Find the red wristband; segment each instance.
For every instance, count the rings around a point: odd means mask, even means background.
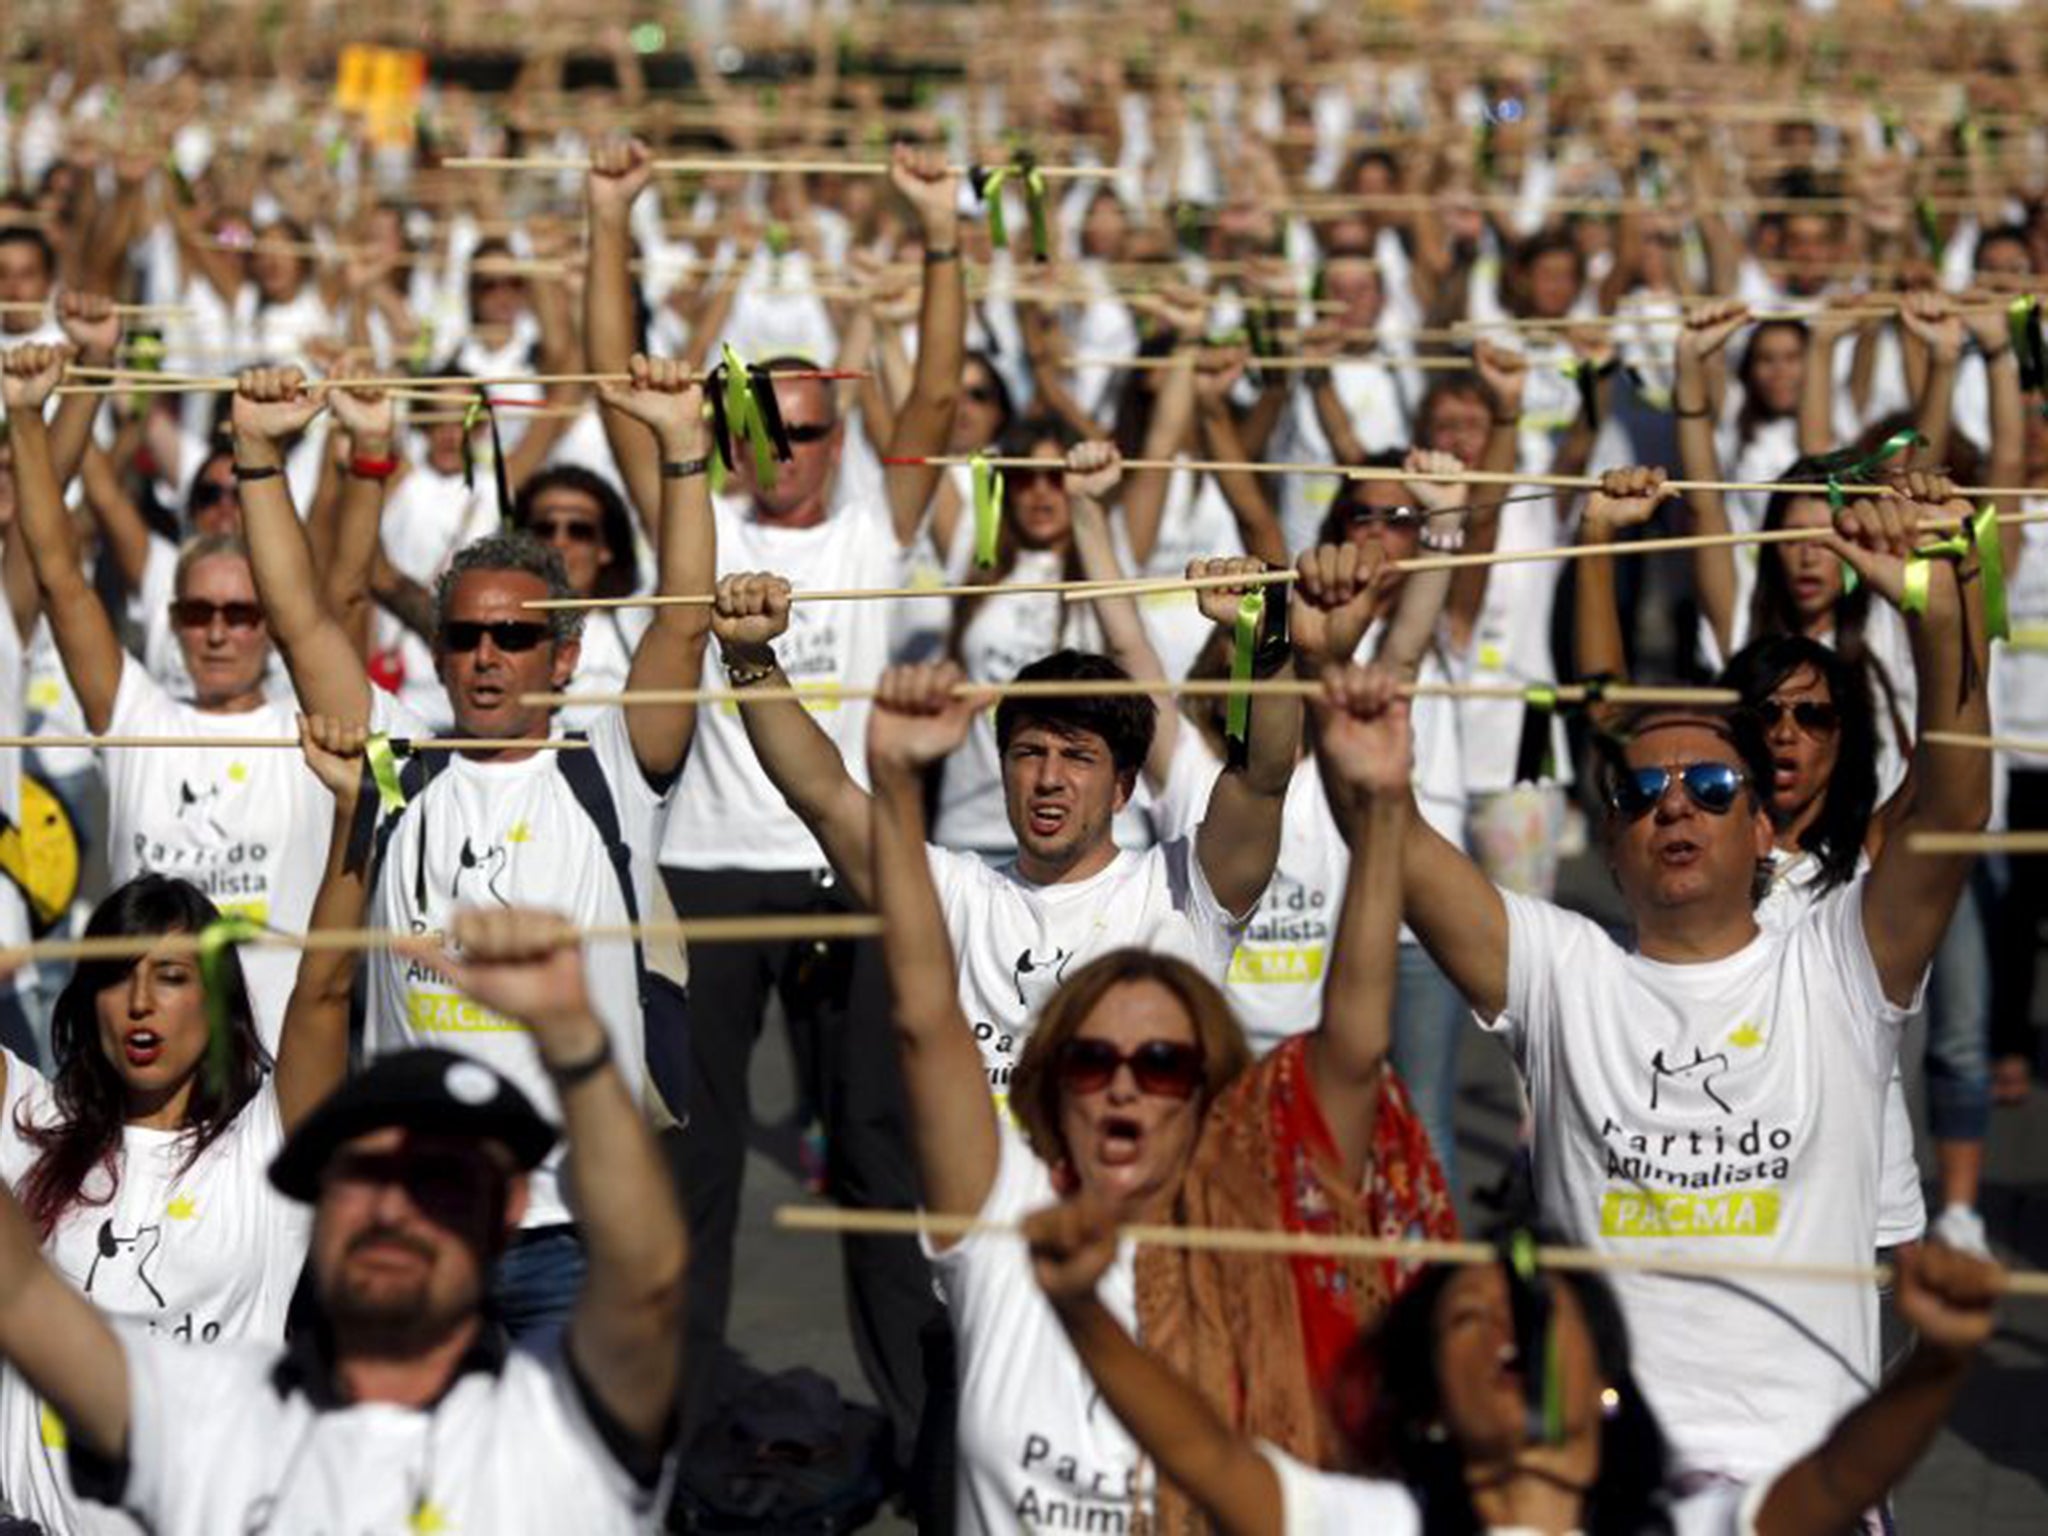
[[[352,477],[382,481],[390,479],[399,467],[399,460],[395,457],[374,458],[358,455],[349,460],[348,472]]]

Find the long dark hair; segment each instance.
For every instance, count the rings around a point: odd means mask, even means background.
[[[30,1125],[24,1109],[17,1114],[17,1129],[37,1150],[36,1159],[16,1193],[42,1239],[47,1240],[71,1206],[109,1204],[117,1188],[127,1104],[123,1082],[100,1044],[96,1001],[103,991],[124,981],[138,962],[130,960],[82,961],[56,1002],[52,1025],[52,1048],[59,1067],[51,1085],[59,1118],[45,1126]],[[189,1168],[253,1098],[270,1063],[255,1026],[240,958],[231,948],[222,959],[229,1026],[228,1072],[220,1085],[202,1067],[193,1085],[182,1135],[185,1153],[181,1171]],[[221,915],[212,902],[189,882],[157,874],[143,874],[114,890],[96,907],[86,928],[86,937],[197,934]],[[95,1169],[105,1170],[104,1194],[87,1195],[85,1185]]]
[[[1747,341],[1737,371],[1737,378],[1742,388],[1742,398],[1735,421],[1738,442],[1746,447],[1754,438],[1759,429],[1769,421],[1783,418],[1766,414],[1759,404],[1754,382],[1754,373],[1759,341],[1774,331],[1792,334],[1799,339],[1803,351],[1811,353],[1808,327],[1801,320],[1765,320],[1755,327]],[[1810,367],[1813,361],[1809,354],[1807,361]]]
[[[1378,1331],[1356,1344],[1339,1377],[1338,1417],[1354,1447],[1400,1478],[1420,1505],[1425,1536],[1478,1536],[1483,1529],[1472,1506],[1461,1448],[1442,1431],[1436,1355],[1438,1304],[1457,1266],[1432,1265],[1394,1302]],[[1581,1306],[1601,1377],[1619,1394],[1614,1413],[1601,1421],[1598,1476],[1586,1493],[1579,1528],[1589,1536],[1636,1536],[1669,1531],[1667,1446],[1656,1417],[1631,1375],[1626,1327],[1617,1301],[1604,1281],[1590,1273],[1550,1272],[1547,1283],[1570,1287]],[[1377,1371],[1377,1392],[1364,1416],[1343,1400],[1344,1384]]]
[[[1810,668],[1826,685],[1839,722],[1836,762],[1823,793],[1820,812],[1799,837],[1800,848],[1816,856],[1822,871],[1818,891],[1830,891],[1853,878],[1876,807],[1878,738],[1869,676],[1864,667],[1819,642],[1803,635],[1780,635],[1758,639],[1733,656],[1719,678],[1720,685],[1738,691],[1745,709],[1756,710],[1795,672]]]
[[[1833,606],[1834,648],[1851,665],[1862,669],[1877,688],[1897,740],[1904,742],[1911,736],[1894,684],[1882,662],[1870,650],[1867,633],[1872,597],[1868,584],[1859,584],[1854,591],[1844,590]],[[1786,564],[1775,551],[1766,551],[1758,562],[1756,582],[1752,595],[1749,633],[1752,639],[1801,634],[1800,616],[1792,594]],[[1763,527],[1768,532],[1786,528],[1793,501],[1815,493],[1775,490],[1767,501]],[[1831,472],[1826,462],[1803,455],[1779,479],[1787,483],[1813,483],[1826,480]]]
[[[1077,433],[1063,421],[1050,416],[1030,416],[1010,423],[998,441],[998,454],[1007,457],[1029,457],[1040,442],[1057,442],[1062,453],[1080,441]],[[1022,549],[1014,531],[1009,502],[1006,497],[1000,521],[995,563],[988,571],[973,570],[968,578],[976,585],[999,585],[1014,572]],[[954,599],[944,654],[956,660],[961,658],[968,630],[987,594]],[[1083,575],[1077,546],[1070,533],[1066,541],[1060,580],[1078,581]],[[971,505],[962,514],[972,519]],[[1061,628],[1064,634],[1068,620],[1063,616]]]

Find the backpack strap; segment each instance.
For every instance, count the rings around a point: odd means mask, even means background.
[[[368,842],[369,858],[365,888],[374,891],[393,837],[409,809],[414,811],[420,823],[420,855],[415,864],[415,904],[421,911],[426,907],[424,842],[425,832],[425,810],[413,804],[432,780],[447,766],[453,754],[443,749],[408,750],[400,769],[399,783],[408,805],[388,815],[381,814],[379,800],[373,787],[366,785],[360,800],[350,842]]]
[[[637,926],[641,919],[633,880],[630,848],[624,840],[613,796],[601,764],[591,751],[560,751],[555,754],[555,763],[580,807],[594,825],[612,863],[628,922]],[[633,945],[643,1007],[646,1003],[648,969],[643,945],[636,939]],[[579,731],[567,733],[570,740],[587,741],[587,733]]]

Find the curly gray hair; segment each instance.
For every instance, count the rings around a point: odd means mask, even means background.
[[[549,599],[573,598],[563,562],[557,550],[521,530],[487,535],[458,549],[438,582],[435,593],[435,616],[437,633],[445,625],[456,584],[464,574],[475,571],[503,571],[530,574],[544,581]],[[556,609],[545,612],[551,640],[559,646],[579,639],[584,617],[577,609]]]

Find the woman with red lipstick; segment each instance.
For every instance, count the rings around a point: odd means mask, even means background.
[[[266,1172],[289,1133],[345,1076],[353,955],[310,952],[298,972],[274,1067],[259,1037],[239,956],[231,947],[219,960],[225,1039],[213,1045],[206,982],[191,953],[165,949],[137,959],[82,962],[56,1003],[53,1020],[54,1078],[0,1051],[0,1174],[22,1203],[55,1267],[102,1310],[141,1328],[198,1345],[239,1338],[280,1338],[305,1254],[309,1212],[274,1194]],[[53,1532],[132,1533],[138,1528],[125,1516],[73,1496],[63,1423],[11,1369],[0,1376],[0,1506]],[[366,730],[316,719],[301,728],[308,764],[335,792],[336,831],[312,916],[314,928],[339,928],[361,920],[362,873],[345,868]],[[219,909],[187,881],[152,873],[119,886],[94,912],[86,931],[92,937],[195,935],[220,919]]]
[[[1344,888],[1319,1025],[1252,1065],[1243,1032],[1217,988],[1186,962],[1137,949],[1117,949],[1066,974],[1038,1014],[1009,1083],[1011,1119],[989,1095],[976,1033],[961,1005],[956,963],[925,848],[917,774],[957,745],[982,703],[954,695],[949,670],[902,668],[885,674],[870,727],[872,876],[892,988],[912,1138],[928,1209],[995,1222],[1015,1221],[1059,1193],[1088,1193],[1130,1220],[1339,1232],[1448,1234],[1455,1226],[1441,1174],[1388,1059],[1400,890],[1353,873]],[[1192,1513],[1171,1488],[1154,1489],[1145,1458],[1097,1397],[1014,1242],[980,1234],[928,1244],[948,1303],[958,1360],[959,1477],[954,1530],[1005,1536],[1020,1529],[1133,1529],[1159,1498],[1158,1531],[1186,1529]],[[1107,1284],[1120,1317],[1191,1376],[1236,1425],[1319,1465],[1338,1454],[1319,1403],[1358,1330],[1372,1326],[1408,1278],[1392,1266],[1148,1252],[1121,1256]],[[1343,708],[1321,707],[1314,732],[1338,827],[1348,841],[1400,839],[1408,805],[1386,801],[1369,813],[1355,790],[1368,751]],[[1026,952],[1019,978],[1063,967],[1060,954]]]

